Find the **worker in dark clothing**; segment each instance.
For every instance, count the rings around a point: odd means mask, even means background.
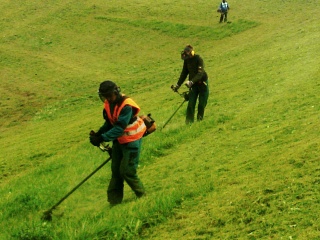
[[[225,22],[227,22],[228,10],[230,9],[229,5],[226,0],[222,0],[222,2],[220,3],[217,11],[220,13],[220,21],[219,21],[220,23]]]
[[[186,119],[187,124],[194,122],[195,109],[197,100],[199,96],[199,99],[197,116],[197,120],[199,121],[203,120],[205,108],[206,107],[209,94],[208,82],[208,78],[207,74],[204,69],[204,63],[202,58],[197,53],[196,55],[193,48],[191,45],[187,45],[181,53],[181,59],[184,61],[182,70],[178,81],[176,85],[172,89],[177,92],[178,90],[188,76],[188,81],[184,84],[190,89],[189,94],[189,100],[187,108]]]
[[[146,131],[146,127],[143,120],[138,115],[140,108],[132,99],[120,93],[120,89],[113,81],[105,81],[100,84],[98,95],[104,104],[103,115],[105,122],[98,132],[91,131],[90,136],[90,142],[95,146],[99,146],[103,142],[113,142],[112,147],[112,165],[111,163],[112,176],[107,190],[108,200],[112,206],[113,205],[121,203],[123,199],[124,181],[131,187],[137,197],[142,197],[145,193],[144,187],[137,174],[137,170],[139,159],[142,138]]]

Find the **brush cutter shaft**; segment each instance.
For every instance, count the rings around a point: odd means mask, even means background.
[[[176,113],[181,107],[184,103],[185,102],[187,101],[185,99],[176,110],[166,122],[162,128],[163,129],[168,123]]]
[[[111,160],[111,157],[110,157],[106,160],[96,169],[89,175],[84,179],[68,193],[50,209],[46,212],[49,212],[56,208],[59,205],[68,197],[77,189],[84,183],[93,175],[99,170],[107,163]]]

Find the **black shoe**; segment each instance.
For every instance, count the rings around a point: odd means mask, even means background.
[[[139,198],[143,197],[147,194],[145,192],[141,193],[135,193],[138,199]]]

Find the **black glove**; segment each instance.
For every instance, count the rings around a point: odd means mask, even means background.
[[[96,135],[98,134],[91,135],[90,133],[89,140],[90,138],[90,143],[95,146],[99,147],[101,142],[103,142],[103,139],[101,135]]]

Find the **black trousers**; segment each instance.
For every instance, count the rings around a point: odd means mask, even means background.
[[[220,23],[224,21],[225,22],[227,22],[227,16],[228,12],[221,12],[220,21]]]
[[[201,84],[197,84],[197,83],[193,85],[189,93],[189,99],[187,109],[186,120],[186,124],[194,122],[196,104],[198,99],[199,99],[197,111],[197,120],[200,121],[203,119],[204,115],[205,108],[207,104],[209,93],[208,81],[205,81],[207,82]]]

